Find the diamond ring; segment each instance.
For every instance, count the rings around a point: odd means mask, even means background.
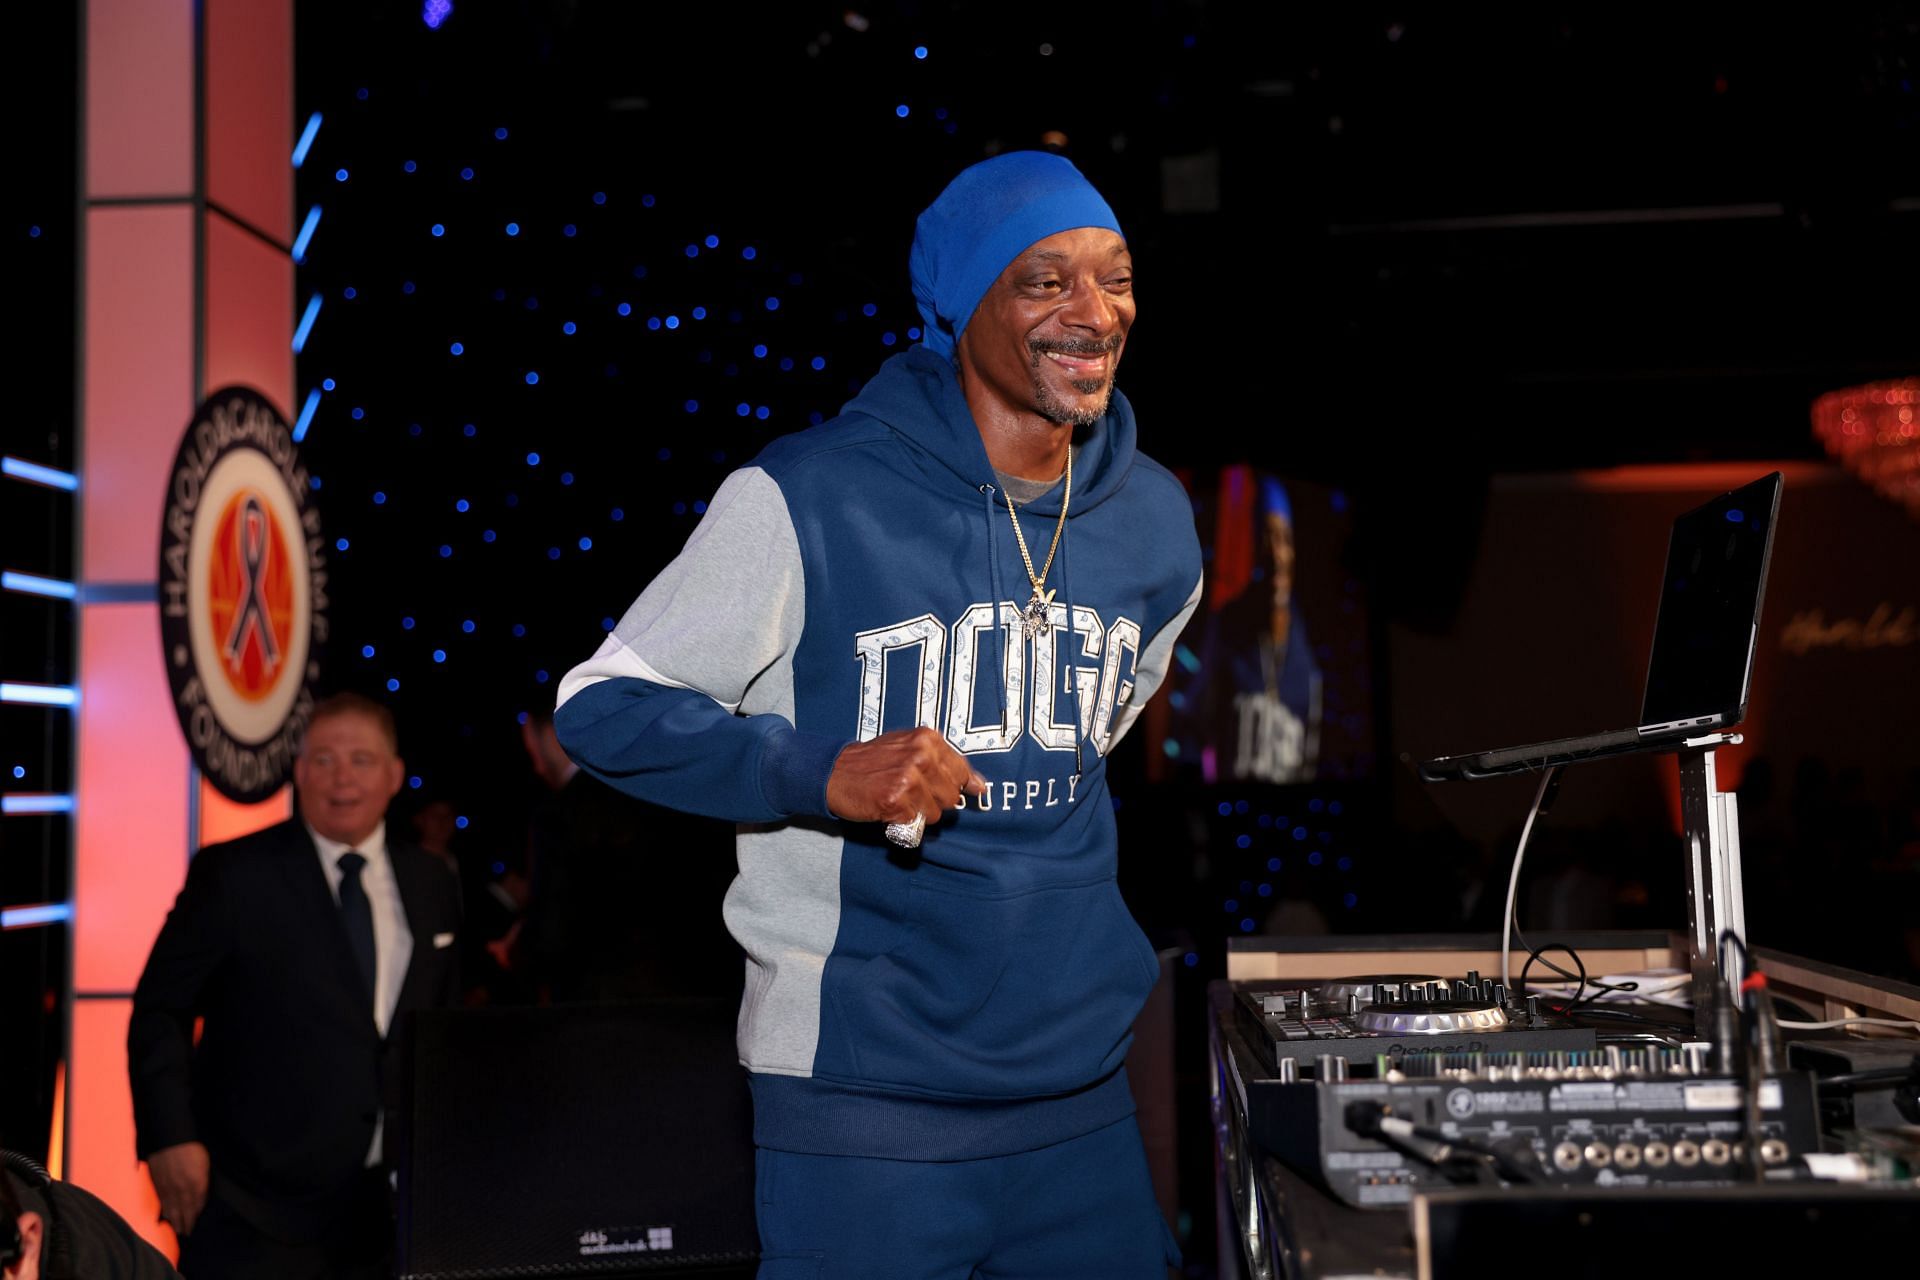
[[[924,814],[916,813],[915,817],[909,822],[888,823],[884,833],[887,840],[899,847],[909,849],[916,848],[922,843],[926,822]]]

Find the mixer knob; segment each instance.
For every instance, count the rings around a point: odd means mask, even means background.
[[[1507,989],[1503,983],[1492,983],[1492,998],[1491,1002],[1497,1006],[1505,1007],[1507,1003]]]
[[[1334,1081],[1344,1081],[1349,1078],[1348,1061],[1344,1056],[1327,1054],[1319,1056],[1317,1060],[1317,1077],[1321,1082]]]
[[[1529,994],[1526,998],[1526,1015],[1530,1021],[1538,1020],[1541,1013],[1539,996]]]
[[[1356,992],[1349,995],[1348,1004],[1348,1016],[1357,1016],[1363,1007],[1361,996]]]
[[[1480,986],[1482,978],[1479,971],[1475,969],[1470,969],[1467,973],[1466,978],[1466,982],[1471,986],[1476,988]]]
[[[1298,1083],[1298,1061],[1290,1056],[1278,1060],[1277,1064],[1279,1081],[1284,1084]]]

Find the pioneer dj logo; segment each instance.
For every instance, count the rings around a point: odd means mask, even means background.
[[[1454,1089],[1447,1095],[1446,1106],[1449,1113],[1454,1119],[1466,1119],[1474,1114],[1476,1107],[1476,1096],[1470,1089]]]
[[[242,803],[265,799],[285,782],[312,706],[311,688],[327,633],[326,562],[318,512],[309,503],[310,481],[286,422],[270,403],[248,388],[230,387],[213,394],[193,417],[170,472],[162,534],[160,572],[162,641],[177,714],[197,766],[223,794]]]
[[[1430,1040],[1410,1044],[1402,1043],[1392,1043],[1386,1046],[1382,1052],[1396,1063],[1406,1058],[1426,1055],[1437,1052],[1456,1053],[1483,1053],[1488,1051],[1489,1045],[1483,1040],[1459,1040],[1437,1037]]]

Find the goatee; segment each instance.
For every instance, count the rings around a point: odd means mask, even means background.
[[[1106,341],[1068,340],[1045,343],[1029,342],[1036,410],[1050,422],[1077,427],[1089,427],[1105,415],[1110,405],[1113,385],[1112,373],[1100,378],[1070,380],[1068,384],[1083,395],[1101,394],[1097,406],[1070,406],[1061,402],[1041,375],[1041,363],[1049,351],[1072,355],[1118,354],[1123,340],[1118,335]]]

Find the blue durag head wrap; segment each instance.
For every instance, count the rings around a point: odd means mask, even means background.
[[[1279,514],[1290,524],[1294,523],[1290,500],[1287,491],[1278,479],[1269,475],[1263,475],[1260,480],[1261,509],[1263,514]]]
[[[1022,151],[994,157],[963,170],[919,217],[909,262],[913,293],[923,321],[923,343],[931,350],[949,358],[982,298],[1008,264],[1028,246],[1062,231],[1095,226],[1120,233],[1119,222],[1103,198],[1066,158],[1047,152]]]

